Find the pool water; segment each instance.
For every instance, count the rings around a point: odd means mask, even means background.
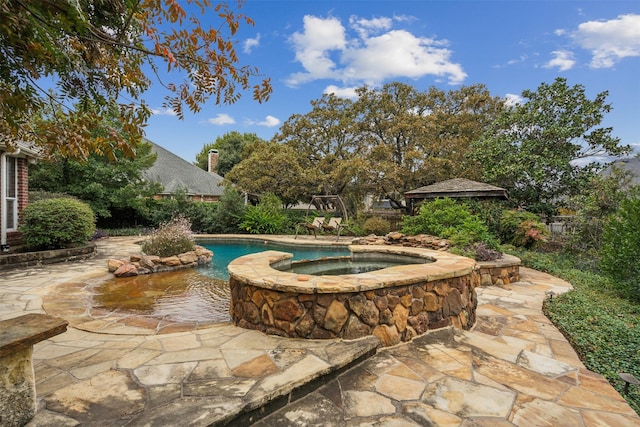
[[[352,260],[347,257],[342,258],[331,258],[318,260],[307,262],[300,262],[292,263],[290,269],[283,271],[288,271],[299,274],[320,275],[332,275],[357,274],[375,271],[390,267],[404,265],[412,263],[424,263],[424,260],[409,261],[377,260]]]
[[[216,323],[230,320],[229,311],[230,294],[228,286],[225,281],[204,276],[193,269],[175,271],[121,278],[115,278],[108,280],[93,290],[93,308],[104,309],[119,313],[125,312],[165,319],[177,322]]]
[[[258,241],[253,242],[237,241],[225,241],[201,245],[214,252],[212,263],[206,267],[123,278],[112,278],[93,289],[93,307],[119,313],[123,312],[166,319],[179,322],[191,322],[203,324],[230,321],[229,309],[230,299],[227,265],[234,259],[243,255],[266,250],[277,250],[293,253],[296,260],[315,259],[331,256],[349,255],[347,247],[312,247],[286,246]]]
[[[212,261],[208,267],[197,268],[199,272],[209,277],[225,280],[229,279],[227,267],[231,261],[241,256],[262,251],[271,250],[276,250],[294,254],[292,260],[311,260],[326,257],[349,256],[350,252],[346,246],[309,246],[297,245],[295,246],[270,242],[258,241],[221,241],[213,243],[202,243],[200,244],[214,253]]]

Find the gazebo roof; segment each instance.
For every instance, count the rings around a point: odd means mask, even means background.
[[[462,178],[454,178],[406,192],[404,195],[406,199],[417,199],[440,198],[446,197],[451,198],[507,198],[507,193],[505,189],[491,185]]]

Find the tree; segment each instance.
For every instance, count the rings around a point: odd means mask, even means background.
[[[238,31],[241,23],[252,25],[252,20],[223,3],[213,6],[210,0],[190,0],[184,5],[176,1],[143,0],[139,1],[104,0],[99,3],[81,0],[27,2],[20,0],[7,0],[0,3],[0,95],[0,143],[10,146],[19,140],[33,142],[52,154],[85,158],[93,151],[113,158],[116,154],[133,155],[149,111],[140,96],[152,85],[148,73],[155,74],[168,92],[165,105],[182,117],[184,108],[197,112],[210,97],[217,103],[234,103],[239,97],[241,91],[252,90],[254,99],[261,101],[268,99],[272,89],[268,78],[254,83],[259,74],[255,68],[240,65],[232,38]],[[119,110],[120,132],[110,132],[99,138],[91,138],[91,130],[115,109]],[[41,121],[45,106],[65,107],[65,115],[55,115],[54,120]],[[185,78],[181,83],[164,82],[163,69]],[[218,20],[218,24],[208,28],[203,27],[202,22]],[[50,85],[56,90],[45,90]]]
[[[607,92],[600,92],[593,100],[587,99],[583,85],[568,86],[565,78],[557,78],[552,84],[542,83],[536,91],[526,90],[521,94],[525,101],[505,110],[481,138],[474,145],[472,157],[483,168],[483,180],[508,189],[511,200],[539,213],[552,214],[556,205],[562,205],[563,201],[585,189],[589,181],[602,166],[593,161],[589,161],[590,157],[598,155],[618,156],[628,152],[630,147],[619,145],[619,139],[611,136],[612,128],[599,127],[605,114],[611,110],[611,106],[605,103]]]
[[[454,177],[476,178],[479,174],[478,168],[467,168],[464,161],[472,140],[480,136],[486,127],[502,109],[503,101],[492,97],[483,85],[475,85],[447,92],[432,88],[424,93],[404,83],[395,82],[378,89],[363,87],[357,90],[358,98],[354,101],[327,94],[312,103],[312,110],[306,114],[292,115],[273,139],[286,144],[301,154],[304,174],[318,186],[316,194],[334,194],[361,199],[366,194],[392,197],[397,207],[401,207],[403,193],[419,186]]]
[[[607,173],[598,174],[592,178],[588,186],[589,190],[581,193],[569,199],[567,206],[569,210],[575,212],[571,221],[572,233],[567,245],[577,251],[599,250],[602,244],[602,235],[611,216],[616,213],[622,202],[628,198],[640,198],[640,186],[633,185],[633,179],[634,175],[631,171],[623,169],[613,164]]]
[[[235,184],[238,190],[254,195],[260,195],[266,193],[272,193],[280,199],[285,206],[290,206],[301,200],[310,199],[310,189],[313,184],[300,165],[303,160],[301,155],[289,146],[273,142],[253,143],[251,155],[238,164],[224,177]]]
[[[244,158],[244,151],[246,146],[256,142],[266,142],[253,133],[247,133],[241,134],[236,131],[232,131],[217,138],[213,143],[205,144],[201,151],[196,156],[196,160],[194,164],[204,170],[208,170],[209,152],[212,149],[218,149],[217,173],[223,177],[237,164]]]
[[[43,160],[30,167],[29,186],[32,190],[41,190],[72,195],[85,202],[91,207],[98,219],[110,218],[114,210],[131,210],[141,212],[145,210],[144,198],[158,193],[161,189],[159,184],[147,182],[142,177],[142,172],[152,166],[157,156],[151,152],[151,144],[144,142],[137,145],[137,155],[135,159],[127,158],[117,151],[113,153],[120,159],[116,163],[103,155],[92,154],[85,160],[70,159],[60,155],[48,160]]]
[[[369,180],[380,194],[386,195],[399,207],[402,203],[404,193],[417,187],[450,178],[461,177],[476,178],[476,169],[466,167],[464,160],[472,141],[481,135],[485,128],[502,109],[503,103],[499,98],[492,97],[483,85],[474,85],[447,92],[434,88],[421,92],[410,86],[396,82],[382,86],[382,90],[360,89],[355,107],[359,112],[359,130],[364,146],[368,147],[367,156],[371,174]]]
[[[308,113],[303,115],[299,114],[292,115],[282,126],[278,135],[274,136],[274,140],[285,144],[300,155],[300,164],[309,180],[314,183],[315,188],[313,192],[317,194],[342,194],[347,185],[355,181],[367,168],[363,158],[358,135],[356,128],[357,124],[352,100],[339,98],[333,94],[324,94],[322,98],[311,102],[312,110]]]

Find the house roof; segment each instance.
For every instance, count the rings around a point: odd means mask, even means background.
[[[152,146],[152,152],[157,153],[157,159],[153,166],[143,173],[144,178],[151,181],[160,183],[164,189],[161,194],[171,194],[180,191],[184,191],[190,195],[217,196],[221,196],[223,192],[224,188],[221,184],[223,180],[221,176],[215,173],[210,173],[190,163],[153,142],[147,140]]]
[[[409,191],[404,194],[406,199],[419,199],[445,197],[454,198],[489,197],[507,198],[507,194],[505,189],[491,185],[462,178],[454,178]]]
[[[15,142],[15,146],[9,149],[6,144],[0,142],[0,151],[6,151],[10,155],[14,157],[18,157],[25,158],[25,157],[38,158],[42,157],[41,150],[40,148],[31,144],[19,141]]]
[[[617,160],[608,165],[601,173],[605,176],[609,176],[612,172],[613,166],[618,167],[625,171],[629,171],[633,176],[632,180],[631,185],[640,185],[640,158],[636,157],[630,158]]]

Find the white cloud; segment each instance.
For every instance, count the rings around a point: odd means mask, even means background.
[[[343,54],[344,62],[348,64],[343,73],[347,80],[362,80],[369,84],[376,84],[383,80],[404,77],[417,78],[427,75],[446,76],[451,84],[461,83],[467,76],[460,65],[450,62],[451,51],[444,47],[447,43],[428,38],[417,37],[405,30],[392,30],[382,35],[365,40],[365,44],[362,48],[348,49]]]
[[[460,84],[467,76],[461,65],[451,61],[452,52],[447,48],[448,41],[416,36],[406,30],[392,30],[394,19],[381,17],[369,20],[351,17],[349,21],[350,27],[355,33],[351,38],[338,18],[323,18],[307,15],[304,19],[304,32],[295,32],[291,38],[297,61],[301,64],[305,71],[292,74],[287,81],[289,85],[294,86],[307,82],[322,79],[335,79],[353,85],[366,84],[375,86],[387,79],[404,78],[418,78],[429,75],[447,78],[450,84]],[[395,22],[403,21],[395,18]]]
[[[524,100],[520,95],[514,94],[510,94],[510,93],[505,95],[505,102],[507,106],[514,106],[522,103]]]
[[[269,115],[267,115],[264,120],[256,123],[258,125],[268,127],[270,128],[278,126],[281,122],[279,119],[273,116]]]
[[[177,116],[177,113],[171,108],[166,108],[162,109],[151,109],[151,113],[154,115],[163,116]]]
[[[294,85],[322,78],[335,78],[339,76],[335,69],[336,63],[330,58],[330,52],[343,50],[346,46],[345,29],[337,18],[321,19],[307,14],[304,18],[304,33],[295,32],[291,38],[296,54],[296,60],[300,62],[306,72],[293,74],[289,79],[289,84]]]
[[[220,113],[215,116],[215,117],[207,119],[207,123],[215,125],[225,125],[234,124],[235,120],[229,115],[228,114]]]
[[[349,19],[349,23],[351,27],[359,34],[360,38],[365,39],[372,33],[378,33],[382,31],[390,29],[392,25],[392,19],[385,17],[370,19],[366,19],[355,16],[351,16]]]
[[[259,46],[260,42],[261,35],[259,34],[254,38],[250,38],[246,40],[245,41],[243,45],[243,52],[246,53],[251,53],[252,49]]]
[[[340,87],[333,85],[329,85],[324,89],[323,94],[330,94],[332,93],[339,98],[356,99],[357,97],[356,91],[357,87]]]
[[[590,65],[594,68],[608,68],[612,67],[623,58],[640,56],[640,15],[635,14],[619,15],[616,19],[605,21],[588,21],[579,25],[577,30],[571,34],[574,40],[581,48],[591,51],[592,59]]]
[[[553,68],[557,67],[559,71],[565,71],[570,70],[574,66],[576,62],[572,52],[564,50],[550,52],[555,57],[543,65],[544,68]]]

